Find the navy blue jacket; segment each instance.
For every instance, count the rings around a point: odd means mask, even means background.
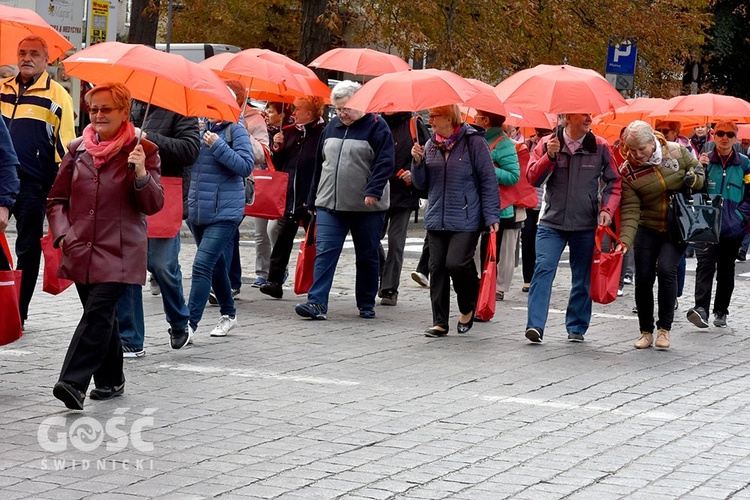
[[[188,198],[189,222],[200,225],[207,225],[220,221],[231,221],[240,222],[244,215],[245,197],[244,180],[252,171],[254,164],[251,142],[244,126],[228,122],[220,122],[212,125],[208,124],[206,128],[219,136],[210,148],[203,141],[204,130],[201,134],[201,147],[197,161],[191,167],[191,180]],[[226,144],[226,127],[231,127],[229,135],[232,145]]]
[[[12,208],[20,188],[20,184],[17,172],[19,162],[15,152],[11,138],[3,120],[0,120],[0,207]]]
[[[425,158],[421,163],[412,167],[412,182],[417,189],[426,189],[428,193],[428,206],[425,215],[424,225],[427,230],[442,231],[469,232],[482,230],[492,224],[499,222],[500,201],[497,181],[488,146],[482,133],[467,124],[462,124],[455,142],[446,160],[445,154],[434,145],[434,138],[429,140],[425,147]]]

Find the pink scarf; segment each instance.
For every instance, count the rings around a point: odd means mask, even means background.
[[[110,159],[120,152],[123,146],[132,142],[135,138],[134,125],[129,122],[124,122],[116,136],[109,140],[100,141],[91,124],[87,125],[83,132],[83,138],[85,149],[94,158],[94,166],[98,169]]]

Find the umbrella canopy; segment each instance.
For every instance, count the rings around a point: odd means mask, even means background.
[[[737,136],[739,140],[746,139],[750,139],[750,124],[747,124],[743,125],[738,125],[738,136]]]
[[[304,76],[317,78],[317,75],[310,69],[298,62],[282,54],[267,49],[251,48],[239,52],[238,54],[244,54],[247,56],[255,57],[279,64],[285,67],[292,72]]]
[[[463,78],[449,71],[433,69],[412,70],[386,74],[374,78],[362,86],[347,103],[347,107],[368,112],[418,111],[439,106],[462,103],[478,93],[477,88]]]
[[[133,98],[144,101],[186,116],[207,117],[236,122],[240,114],[240,108],[224,83],[213,71],[190,61],[179,55],[159,51],[143,45],[134,45],[115,42],[105,42],[88,47],[63,61],[66,73],[94,84],[117,82],[127,86]]]
[[[664,107],[651,113],[650,117],[680,121],[686,121],[693,120],[693,122],[703,124],[721,121],[730,121],[742,123],[750,123],[750,103],[740,98],[724,95],[706,93],[678,96],[668,100]]]
[[[464,102],[467,107],[501,115],[507,117],[508,113],[505,107],[499,98],[494,92],[494,87],[479,80],[473,79],[465,79],[477,89],[478,93]]]
[[[75,47],[35,12],[29,9],[17,8],[4,5],[0,5],[0,64],[16,64],[18,60],[17,55],[17,47],[20,41],[27,36],[34,35],[40,36],[47,42],[50,61],[54,61],[63,56],[68,51]]]
[[[598,114],[615,109],[626,104],[624,99],[605,78],[595,71],[568,65],[539,65],[535,67],[520,71],[510,76],[495,87],[495,92],[505,105],[513,104],[517,106],[555,114],[564,113],[583,113]]]
[[[652,127],[656,121],[650,115],[654,112],[664,108],[667,100],[658,98],[642,97],[643,98],[627,99],[627,104],[610,111],[597,116],[593,119],[593,124],[602,124],[628,126],[632,121],[641,120],[648,122]]]
[[[311,62],[309,66],[315,68],[322,68],[360,75],[375,76],[411,69],[408,63],[397,56],[366,48],[336,48],[326,52]]]
[[[235,79],[240,81],[252,92],[267,92],[281,95],[290,92],[302,96],[302,89],[295,88],[297,84],[294,73],[282,65],[241,52],[237,53],[227,53],[216,54],[198,64],[211,69],[224,79]]]

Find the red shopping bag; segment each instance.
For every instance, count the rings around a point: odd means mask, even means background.
[[[61,293],[73,284],[73,281],[58,277],[57,274],[63,258],[62,249],[58,248],[54,248],[51,232],[48,232],[48,234],[41,238],[41,247],[44,257],[43,284],[43,291],[53,295],[56,295]]]
[[[270,153],[264,146],[268,170],[254,170],[252,177],[254,184],[254,195],[252,200],[245,205],[244,215],[272,220],[281,218],[285,214],[287,190],[289,179],[288,173],[275,170],[274,166],[271,160]]]
[[[613,302],[617,297],[623,261],[624,251],[618,251],[613,248],[622,242],[609,227],[601,225],[597,227],[595,234],[595,247],[592,260],[591,273],[590,295],[593,301],[597,303],[606,304]],[[608,252],[602,251],[602,243],[605,235],[608,235],[611,239],[612,249]]]
[[[482,321],[488,321],[494,317],[496,306],[497,261],[496,236],[496,232],[490,232],[487,244],[487,248],[485,260],[479,286],[479,290],[475,314],[476,318]]]
[[[162,209],[154,215],[147,216],[147,236],[150,238],[173,238],[178,234],[182,226],[183,208],[183,201],[182,178],[176,177],[161,177],[160,182],[164,190],[164,204]]]
[[[296,265],[294,283],[294,294],[307,294],[313,282],[314,266],[316,254],[315,239],[315,218],[313,217],[306,231],[305,239],[300,243],[300,247]]]
[[[17,270],[12,270],[12,257],[4,233],[0,233],[0,250],[7,259],[8,269],[4,269],[0,270],[0,345],[5,345],[13,342],[21,338],[22,334],[22,325],[19,307],[19,300],[21,280],[21,271]]]

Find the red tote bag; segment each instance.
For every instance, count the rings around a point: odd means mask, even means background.
[[[313,217],[307,229],[305,237],[301,243],[297,260],[296,265],[294,283],[294,294],[307,294],[313,282],[314,266],[316,254],[315,239],[315,217]]]
[[[274,166],[271,160],[270,153],[264,145],[264,150],[266,154],[268,170],[257,170],[253,171],[254,189],[254,196],[251,204],[246,204],[244,213],[248,216],[272,220],[280,219],[285,214],[287,190],[289,179],[288,173],[275,170]]]
[[[595,247],[592,261],[590,294],[593,301],[597,303],[606,304],[613,302],[617,297],[623,261],[624,251],[618,251],[613,248],[608,252],[602,251],[602,244],[605,234],[611,238],[613,247],[622,242],[609,227],[601,225],[597,227],[595,234]]]
[[[178,234],[182,226],[183,208],[183,201],[182,178],[174,177],[161,177],[160,182],[164,190],[164,204],[162,209],[154,215],[147,216],[147,236],[150,238],[173,238]]]
[[[497,261],[496,237],[496,233],[492,232],[489,235],[485,260],[479,287],[479,291],[475,313],[475,317],[481,321],[488,321],[494,317],[496,306]]]
[[[0,248],[7,260],[9,269],[4,269],[0,270],[0,345],[7,345],[21,338],[22,334],[22,325],[19,307],[19,300],[21,280],[21,271],[17,270],[12,270],[13,265],[12,258],[4,233],[0,233]]]
[[[41,238],[41,247],[44,257],[43,282],[43,291],[52,295],[56,295],[61,293],[73,284],[73,281],[58,277],[57,274],[62,261],[62,249],[58,248],[54,248],[52,235],[49,233]]]

